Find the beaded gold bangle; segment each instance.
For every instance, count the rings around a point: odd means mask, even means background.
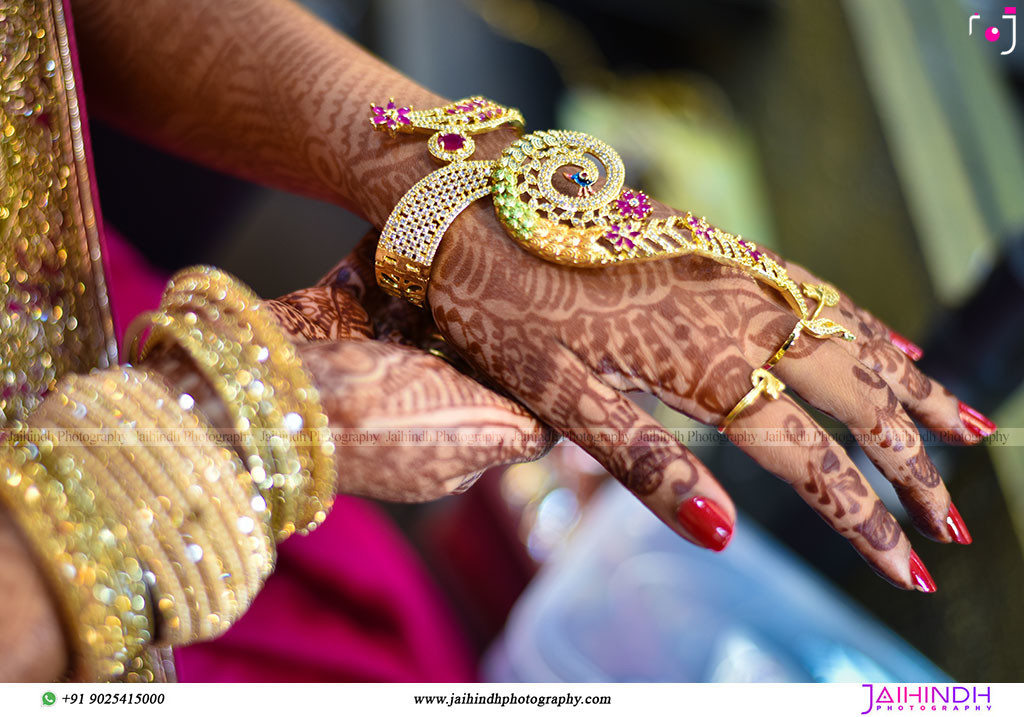
[[[81,430],[83,443],[79,450],[84,465],[105,496],[125,496],[129,501],[120,514],[127,519],[139,559],[154,576],[149,582],[158,619],[154,632],[157,638],[166,631],[190,633],[191,625],[205,612],[209,611],[208,605],[200,606],[190,599],[183,586],[200,585],[201,577],[194,565],[174,561],[172,556],[183,552],[185,547],[177,528],[168,517],[159,521],[155,519],[161,510],[156,493],[151,491],[145,477],[119,447],[103,447],[91,444],[101,439],[87,434],[105,427],[97,419],[98,412],[68,394],[66,384],[62,381],[32,415],[34,424]]]
[[[268,369],[267,374],[283,416],[283,423],[278,428],[282,438],[286,437],[298,451],[301,471],[308,483],[302,505],[297,506],[296,524],[306,531],[313,529],[325,519],[336,492],[336,469],[333,456],[334,446],[330,436],[328,419],[321,406],[319,393],[304,369],[292,343],[271,313],[263,309],[261,300],[243,284],[223,272],[205,267],[195,267],[181,271],[174,279],[165,296],[166,303],[204,301],[209,305],[222,307],[223,318],[234,317],[238,330],[247,334],[251,330],[257,347],[250,350],[257,363],[264,363]],[[217,300],[222,294],[225,298],[221,303]]]
[[[179,645],[220,635],[246,610],[272,565],[273,545],[253,497],[258,495],[236,456],[212,440],[212,430],[181,403],[189,396],[175,398],[159,378],[127,366],[85,376],[67,376],[32,417],[34,425],[46,425],[54,430],[79,429],[79,441],[63,449],[87,469],[99,493],[109,497],[119,515],[124,516],[130,540],[140,558],[161,619],[156,642]],[[103,456],[100,441],[116,437],[112,456]],[[80,429],[107,430],[96,436]]]
[[[323,521],[334,497],[336,477],[327,419],[320,406],[318,393],[305,372],[291,342],[270,314],[262,311],[260,299],[231,276],[211,268],[199,267],[179,272],[169,284],[162,302],[162,311],[149,318],[150,334],[142,348],[138,346],[139,325],[129,331],[134,361],[144,360],[159,343],[175,342],[189,354],[222,399],[234,419],[240,445],[253,480],[272,507],[272,526],[279,541],[296,531],[307,532]]]
[[[104,379],[102,402],[106,401],[110,420],[129,419],[160,427],[162,434],[131,448],[149,477],[159,481],[161,494],[182,496],[174,503],[184,509],[184,518],[179,529],[186,545],[178,560],[193,563],[200,567],[210,607],[196,626],[195,639],[209,639],[223,633],[248,607],[273,563],[273,546],[261,516],[254,511],[250,501],[255,493],[240,461],[225,448],[213,443],[209,427],[203,427],[192,412],[185,410],[155,376],[143,382],[130,375],[115,383],[109,378]],[[136,407],[129,415],[119,414],[117,407],[125,402]],[[183,644],[183,640],[162,636],[163,643]]]
[[[165,415],[164,424],[181,426],[186,433],[194,432],[198,440],[190,441],[188,448],[189,460],[194,467],[207,467],[192,472],[203,477],[210,486],[212,504],[220,509],[225,523],[232,533],[227,544],[220,547],[225,555],[232,547],[242,566],[239,574],[243,576],[246,594],[241,597],[247,604],[255,595],[272,568],[276,551],[274,539],[270,532],[270,511],[235,453],[212,440],[215,434],[212,428],[195,408],[185,409],[182,404],[192,400],[191,396],[183,395],[176,400],[169,398],[162,381],[150,380],[141,385],[144,396],[137,398],[144,406],[151,407]],[[149,402],[141,401],[148,396]]]
[[[196,564],[200,571],[205,587],[208,606],[201,614],[192,634],[160,635],[161,642],[181,645],[193,639],[209,639],[223,632],[246,610],[273,564],[273,543],[264,527],[265,519],[251,501],[256,493],[239,460],[230,451],[214,442],[211,428],[182,403],[191,401],[191,396],[174,397],[160,378],[129,367],[76,379],[87,400],[94,397],[93,406],[107,425],[135,431],[138,438],[125,448],[158,496],[157,508],[167,502],[171,507],[155,517],[155,523],[170,519],[183,537],[174,560],[184,565]]]
[[[148,348],[161,341],[173,341],[188,353],[221,398],[235,421],[235,429],[252,481],[269,507],[272,532],[277,540],[282,540],[295,531],[294,523],[290,520],[291,506],[298,501],[303,480],[297,471],[299,458],[282,459],[283,446],[265,431],[263,437],[254,434],[264,428],[263,419],[272,420],[280,416],[275,405],[264,399],[265,387],[263,372],[254,367],[246,369],[240,358],[242,348],[240,344],[223,339],[208,327],[204,329],[198,326],[186,327],[181,319],[167,314],[154,316]],[[293,468],[293,472],[283,473],[288,468]]]
[[[78,681],[98,681],[119,678],[152,638],[153,617],[150,597],[139,562],[126,553],[128,529],[118,518],[75,459],[55,444],[52,432],[39,431],[39,441],[28,440],[28,427],[22,427],[8,443],[11,452],[0,455],[0,498],[10,509],[11,515],[29,541],[49,579],[62,614],[71,655],[71,678]]]

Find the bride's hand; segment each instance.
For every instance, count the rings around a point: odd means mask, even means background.
[[[430,308],[438,328],[472,365],[536,413],[541,420],[577,441],[677,533],[698,544],[721,550],[731,537],[735,514],[731,499],[706,468],[661,425],[622,394],[626,391],[647,390],[675,409],[706,424],[718,425],[751,387],[751,371],[772,355],[793,329],[798,319],[778,295],[740,271],[694,256],[602,269],[573,269],[542,261],[510,241],[485,203],[477,203],[455,221],[435,259],[429,293]],[[855,342],[801,336],[774,370],[776,375],[812,406],[846,423],[868,455],[894,486],[919,531],[935,541],[970,542],[968,534],[910,416],[954,442],[973,443],[993,430],[936,382],[919,372],[887,327],[845,297],[822,314],[855,332]],[[761,397],[732,423],[727,431],[754,460],[787,482],[882,575],[899,587],[929,591],[935,588],[902,530],[847,454],[796,401],[785,395],[774,401]],[[791,442],[768,442],[764,429],[784,429]],[[790,264],[787,269],[796,281],[817,281],[803,268]],[[351,281],[342,271],[337,282]]]
[[[411,316],[403,337],[394,324],[380,326],[385,337],[373,339],[369,318],[350,288],[336,285],[303,289],[268,304],[298,343],[301,358],[317,384],[334,433],[339,467],[339,492],[395,501],[422,502],[465,490],[487,467],[534,460],[549,449],[556,436],[518,403],[470,379],[442,357],[444,346],[439,340],[433,353],[407,344],[420,331],[425,342],[434,330],[423,311]]]

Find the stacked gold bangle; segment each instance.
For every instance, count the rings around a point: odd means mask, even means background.
[[[126,525],[154,599],[157,621],[154,640],[157,644],[180,645],[220,635],[244,612],[273,564],[274,547],[267,528],[267,510],[259,511],[251,503],[255,493],[248,475],[236,456],[214,441],[210,427],[193,411],[186,408],[190,396],[174,396],[159,377],[125,367],[88,376],[73,376],[64,380],[32,417],[33,423],[77,434],[80,440],[66,449],[82,463],[103,495],[109,496]]]
[[[287,336],[250,290],[225,273],[206,266],[179,271],[167,288],[159,312],[149,318],[150,333],[143,347],[138,345],[138,331],[131,338],[133,360],[143,360],[159,345],[176,344],[185,350],[217,392],[234,419],[234,427],[252,479],[272,509],[273,536],[280,541],[295,532],[306,533],[324,520],[334,498],[336,475],[327,419],[321,408],[318,393]]]
[[[29,440],[28,428],[21,428],[22,436],[9,441],[10,451],[0,457],[0,497],[30,543],[54,588],[70,648],[72,680],[91,681],[118,679],[153,637],[154,621],[151,597],[144,579],[144,571],[127,540],[130,529],[74,455],[62,449],[50,431],[40,431]]]
[[[325,518],[335,492],[333,446],[318,395],[290,341],[254,294],[229,276],[213,269],[198,268],[179,273],[165,293],[161,312],[151,318],[151,334],[144,348],[133,352],[139,361],[159,343],[174,342],[182,347],[211,382],[231,414],[246,465],[222,443],[224,438],[196,411],[192,395],[174,392],[156,375],[130,366],[63,379],[24,425],[6,439],[8,451],[0,452],[0,502],[6,504],[44,566],[58,601],[71,650],[73,680],[151,679],[161,665],[152,661],[147,645],[179,645],[221,634],[244,612],[273,566],[275,540],[313,528]]]

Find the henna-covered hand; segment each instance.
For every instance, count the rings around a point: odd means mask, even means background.
[[[381,324],[385,338],[372,340],[370,318],[357,300],[358,276],[352,273],[350,286],[323,285],[295,292],[268,304],[299,345],[300,356],[317,384],[334,433],[339,467],[339,492],[395,501],[421,502],[466,490],[487,467],[533,460],[546,453],[557,436],[519,404],[469,378],[437,354],[409,345],[413,340],[432,341],[433,325],[422,312],[410,313],[408,325]],[[340,268],[329,275],[337,278]]]
[[[733,517],[732,503],[702,465],[619,392],[636,388],[650,390],[677,409],[715,425],[748,389],[750,372],[790,333],[796,318],[771,294],[740,273],[703,260],[688,258],[603,270],[571,270],[544,263],[513,246],[482,202],[457,219],[437,256],[429,298],[436,323],[467,360],[555,427],[576,437],[669,524],[694,539],[699,515],[719,515],[719,528],[705,534],[706,542],[721,544]],[[266,0],[168,0],[143,4],[108,0],[75,3],[84,54],[97,79],[89,85],[114,118],[143,131],[147,139],[220,169],[352,207],[379,227],[402,194],[433,167],[420,143],[380,141],[365,120],[366,104],[394,95],[421,108],[444,103],[288,4]],[[881,470],[894,482],[918,527],[935,540],[968,540],[947,493],[925,453],[909,416],[953,439],[970,444],[993,429],[988,421],[915,370],[885,326],[845,298],[824,314],[858,334],[851,345],[802,337],[775,370],[781,379],[812,404],[848,423]],[[909,543],[901,533],[892,546],[893,517],[875,518],[875,497],[849,459],[793,401],[784,398],[756,403],[731,426],[733,436],[750,427],[804,426],[813,440],[801,446],[747,445],[743,449],[791,484],[882,573],[902,587],[913,587]],[[476,158],[490,158],[508,135],[498,131],[479,138]],[[603,440],[596,431],[630,432],[635,441]],[[812,281],[806,271],[791,264],[789,274],[798,281]],[[424,323],[402,319],[396,324],[421,329]]]
[[[459,217],[437,254],[428,297],[437,327],[472,365],[535,412],[537,416],[584,447],[670,527],[697,544],[721,550],[730,539],[735,512],[730,498],[706,468],[655,420],[622,394],[634,390],[649,391],[672,407],[706,424],[717,425],[750,387],[750,373],[779,347],[798,320],[779,296],[744,273],[703,258],[686,257],[604,269],[573,269],[542,261],[513,244],[483,202]],[[890,329],[842,295],[838,306],[825,308],[822,315],[849,326],[858,337],[852,342],[801,336],[774,372],[808,403],[846,422],[869,457],[890,480],[920,532],[939,542],[970,542],[970,537],[922,443],[911,416],[954,442],[975,443],[982,437],[964,414],[954,396],[917,370],[908,355],[895,346]],[[760,398],[727,429],[745,452],[788,483],[886,579],[903,588],[930,591],[935,588],[904,534],[845,451],[790,397],[772,401]],[[359,261],[341,265],[333,283],[350,286]],[[789,274],[798,281],[821,283],[807,271],[790,263]],[[784,440],[770,439],[768,429],[783,429]],[[359,282],[371,294],[364,267]]]

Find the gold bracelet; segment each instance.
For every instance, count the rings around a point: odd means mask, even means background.
[[[185,644],[196,639],[210,639],[224,632],[248,607],[273,564],[273,545],[263,517],[252,506],[254,491],[241,463],[229,450],[213,442],[211,429],[193,412],[180,404],[190,396],[175,397],[159,377],[129,368],[95,374],[83,380],[86,396],[95,396],[98,409],[106,424],[144,430],[138,442],[126,448],[148,483],[159,495],[154,523],[170,522],[181,534],[175,561],[183,565],[196,565],[203,579],[188,586],[205,586],[204,608],[190,633],[160,635],[161,644]]]
[[[148,589],[144,583],[142,565],[126,553],[128,528],[120,522],[76,461],[55,443],[51,432],[41,430],[38,442],[16,437],[8,443],[11,452],[0,456],[0,495],[20,529],[28,539],[48,577],[60,608],[71,655],[71,678],[77,681],[109,680],[121,676],[152,638],[153,617]],[[23,437],[30,430],[22,427]]]
[[[275,535],[279,541],[292,533],[312,530],[325,518],[336,491],[336,472],[327,418],[320,407],[319,396],[290,341],[271,315],[260,310],[261,300],[229,275],[211,268],[199,267],[179,272],[168,286],[162,304],[163,310],[150,319],[150,335],[143,346],[138,347],[139,326],[131,330],[134,361],[144,360],[158,343],[176,342],[190,355],[213,386],[233,417],[252,478],[271,506]]]
[[[438,160],[452,163],[432,173],[411,188],[392,212],[381,233],[376,255],[376,276],[379,285],[388,293],[408,300],[418,306],[424,306],[430,277],[430,267],[443,236],[454,219],[472,203],[490,192],[490,174],[494,162],[466,160],[476,151],[472,135],[492,131],[504,125],[512,126],[519,135],[525,124],[518,109],[505,107],[483,97],[475,96],[425,111],[398,106],[393,98],[384,106],[371,105],[371,125],[392,135],[396,133],[431,133],[426,149]]]
[[[307,480],[303,503],[296,506],[297,514],[294,520],[304,533],[313,529],[324,520],[336,494],[337,473],[334,458],[335,447],[330,436],[329,421],[322,408],[319,393],[303,366],[293,344],[271,313],[263,309],[262,301],[243,284],[223,272],[205,267],[195,267],[180,272],[172,285],[194,299],[202,294],[211,304],[224,292],[229,314],[234,314],[240,330],[251,329],[258,347],[255,353],[257,362],[263,359],[284,419],[278,430],[298,451],[301,471]],[[169,289],[164,301],[172,301],[174,296]]]

